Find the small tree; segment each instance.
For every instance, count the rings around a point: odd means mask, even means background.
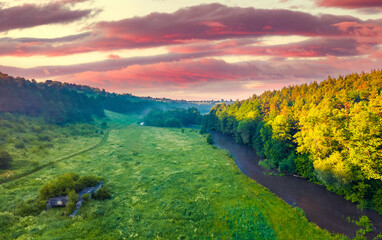
[[[105,186],[101,187],[95,194],[94,192],[94,199],[99,200],[103,200],[110,199],[111,197],[111,193],[109,189]]]
[[[0,150],[0,169],[7,169],[10,165],[11,161],[13,160],[12,157],[8,152],[4,150]]]

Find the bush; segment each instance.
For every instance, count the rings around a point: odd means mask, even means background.
[[[87,193],[83,195],[82,198],[84,201],[88,201],[90,199],[90,195]]]
[[[68,201],[66,205],[65,211],[68,216],[73,213],[74,209],[75,211],[77,200],[78,202],[78,196],[74,190],[70,190],[67,196],[68,200]]]
[[[41,133],[42,132],[42,128],[37,126],[32,126],[31,128],[33,132],[37,133]]]
[[[204,134],[209,132],[208,131],[205,126],[202,126],[200,130],[199,131],[200,134]]]
[[[100,177],[95,176],[91,175],[84,175],[86,176],[81,176],[78,180],[78,187],[77,191],[81,191],[83,189],[87,187],[93,187],[97,186],[100,181],[102,181],[102,178]]]
[[[212,138],[211,134],[208,134],[206,140],[208,144],[212,145],[214,142],[213,138]]]
[[[41,213],[41,211],[43,211],[45,207],[45,201],[37,201],[34,199],[29,199],[18,204],[16,208],[16,213],[17,215],[25,217],[26,216],[31,216],[31,215],[35,216]]]
[[[44,185],[39,191],[40,192],[39,199],[44,200],[46,200],[52,197],[63,195],[66,195],[67,191],[67,189],[72,190],[79,189],[77,181],[79,179],[79,175],[72,173],[67,173],[65,174],[60,176],[55,180]]]
[[[13,213],[5,212],[0,212],[0,229],[2,229],[2,228],[12,224],[17,220],[17,217],[12,214]]]
[[[25,145],[24,142],[16,142],[14,145],[15,148],[20,149],[25,149]]]
[[[96,176],[90,175],[80,176],[74,173],[67,173],[60,176],[56,179],[44,185],[39,191],[40,192],[39,199],[46,200],[51,197],[60,196],[68,194],[72,189],[76,192],[80,192],[82,190],[87,187],[94,187],[103,179]]]
[[[310,179],[310,180],[315,181],[316,179],[316,178],[314,174],[314,170],[313,161],[310,160],[308,155],[297,155],[294,160],[295,164],[295,169],[298,175],[302,176],[302,177]]]
[[[109,189],[105,186],[101,187],[94,195],[93,198],[97,200],[103,200],[110,199],[111,197],[111,193]]]
[[[0,149],[0,169],[5,169],[9,168],[11,161],[13,160],[12,157],[7,151],[3,150]]]
[[[288,158],[280,160],[282,161],[280,163],[279,161],[278,171],[284,173],[290,173],[294,174],[295,172],[295,164],[294,160],[295,156],[292,152],[292,154],[290,154]]]
[[[46,135],[38,135],[38,140],[41,141],[51,141],[52,139],[50,136]]]
[[[374,194],[373,198],[373,202],[375,210],[376,210],[380,213],[378,214],[382,214],[382,189],[380,189]]]
[[[44,148],[53,148],[54,146],[54,144],[52,143],[46,143],[42,146],[44,146]]]

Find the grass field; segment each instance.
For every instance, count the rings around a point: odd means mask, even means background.
[[[0,170],[0,183],[29,173],[61,158],[95,145],[103,138],[104,134],[100,123],[96,122],[89,124],[85,123],[77,124],[69,124],[65,126],[59,126],[52,124],[48,124],[41,119],[3,114],[0,117],[0,146],[12,155],[13,160],[9,169],[5,170]]]
[[[110,132],[107,142],[99,147],[71,158],[62,160],[56,164],[17,180],[0,185],[0,239],[186,239],[345,239],[341,236],[334,236],[311,223],[296,209],[291,207],[264,188],[241,173],[228,153],[207,144],[204,136],[192,129],[175,129],[134,126],[135,118],[108,112],[113,128]],[[19,217],[13,211],[18,202],[36,197],[40,186],[66,172],[73,172],[81,175],[90,174],[104,177],[106,183],[112,191],[112,199],[103,201],[91,200],[82,207],[79,215],[73,218],[62,216],[63,209],[53,209],[35,216]]]

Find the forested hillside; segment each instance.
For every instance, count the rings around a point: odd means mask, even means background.
[[[361,207],[371,207],[382,213],[382,77],[382,71],[374,71],[370,73],[353,74],[335,79],[330,77],[322,82],[286,87],[279,91],[268,91],[259,96],[255,95],[250,99],[236,102],[230,105],[222,104],[216,105],[204,119],[204,127],[232,135],[239,142],[253,146],[259,155],[266,159],[261,164],[267,167],[277,168],[279,172],[296,174],[325,185],[328,189],[344,196],[351,201],[359,203]]]
[[[102,105],[98,104],[94,97],[88,96],[84,93],[80,93],[67,87],[63,84],[56,82],[48,81],[44,83],[38,83],[34,81],[30,81],[23,78],[14,78],[0,73],[0,112],[6,112],[23,114],[31,116],[43,116],[48,122],[61,124],[61,123],[81,121],[87,121],[91,120],[93,115],[102,117],[104,114]]]
[[[27,115],[30,116],[43,116],[46,121],[50,123],[60,124],[72,122],[83,122],[90,121],[93,117],[103,117],[105,109],[121,113],[140,113],[154,107],[156,108],[167,109],[183,107],[200,107],[195,103],[191,103],[184,101],[163,101],[137,97],[130,94],[123,94],[111,93],[92,87],[48,80],[42,83],[18,77],[16,78],[0,73],[0,112],[7,112]],[[208,109],[213,105],[212,104],[200,104],[203,109]]]

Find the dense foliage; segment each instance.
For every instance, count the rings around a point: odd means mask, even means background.
[[[95,100],[95,98],[71,89],[64,84],[59,82],[47,81],[44,83],[38,83],[34,80],[30,81],[23,78],[14,78],[0,73],[0,112],[20,113],[31,116],[43,116],[49,122],[58,123],[60,124],[68,122],[87,121],[91,120],[93,115],[98,116],[104,116],[103,108]]]
[[[145,116],[143,120],[144,124],[149,126],[168,127],[178,127],[194,125],[201,123],[201,116],[199,112],[196,108],[187,108],[189,109],[175,108],[177,109],[172,109],[165,111],[158,109],[153,109]]]
[[[204,120],[204,127],[232,135],[239,142],[253,146],[260,156],[265,158],[263,163],[282,172],[300,175],[325,185],[329,189],[345,196],[353,202],[357,202],[363,207],[373,207],[382,213],[382,142],[382,71],[374,71],[370,73],[353,74],[335,79],[330,77],[319,84],[315,82],[298,86],[286,87],[279,91],[268,91],[259,96],[254,95],[251,99],[236,102],[230,105],[222,104],[215,106]]]
[[[52,197],[66,195],[73,191],[77,193],[87,187],[95,187],[102,179],[99,177],[91,175],[80,176],[74,173],[67,173],[60,176],[56,179],[44,185],[39,191],[39,200],[46,200]]]

